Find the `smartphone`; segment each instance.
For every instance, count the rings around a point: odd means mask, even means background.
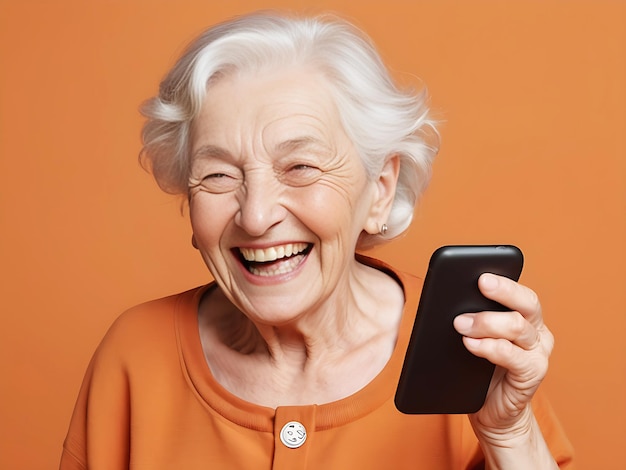
[[[518,281],[523,265],[523,255],[520,249],[511,245],[458,245],[440,247],[432,255],[424,283],[412,332],[395,397],[395,405],[400,412],[408,414],[464,414],[476,412],[483,406],[495,366],[486,359],[475,356],[466,349],[462,341],[462,336],[453,328],[453,320],[458,314],[485,311],[504,311],[509,310],[500,304],[483,296],[478,289],[478,279],[482,273],[494,273]]]

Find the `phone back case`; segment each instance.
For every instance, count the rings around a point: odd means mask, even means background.
[[[396,406],[401,412],[409,414],[445,414],[472,413],[478,411],[483,405],[495,366],[485,359],[474,356],[465,348],[461,335],[453,328],[453,320],[458,314],[483,311],[504,311],[509,309],[481,295],[477,284],[480,274],[488,272],[501,275],[517,280],[520,276],[523,264],[523,253],[516,247],[509,245],[447,246],[439,248],[432,255],[420,300],[414,327],[406,355],[395,399]]]

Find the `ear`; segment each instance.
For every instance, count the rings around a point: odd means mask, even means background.
[[[400,166],[400,156],[396,154],[388,156],[378,176],[372,183],[374,186],[374,191],[368,217],[364,228],[367,233],[372,234],[377,234],[381,231],[381,226],[387,222],[395,197]]]

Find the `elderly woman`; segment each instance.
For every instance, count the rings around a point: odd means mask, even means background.
[[[430,163],[438,143],[423,95],[397,89],[370,42],[349,24],[335,19],[258,14],[242,17],[212,28],[195,40],[161,83],[159,95],[145,103],[144,156],[162,189],[188,197],[194,244],[216,281],[205,286],[139,306],[123,314],[110,329],[90,363],[70,426],[61,463],[61,469],[381,469],[471,469],[475,468],[540,469],[566,467],[571,459],[569,445],[547,404],[535,393],[546,372],[553,337],[543,323],[539,305],[532,291],[508,279],[486,274],[479,282],[483,294],[511,308],[512,313],[462,315],[454,323],[470,351],[500,366],[482,409],[473,415],[404,416],[395,409],[393,399],[416,310],[422,281],[354,252],[393,239],[407,230],[416,200],[427,183]]]

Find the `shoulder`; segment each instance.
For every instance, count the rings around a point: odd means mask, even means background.
[[[174,345],[176,341],[176,318],[177,314],[188,315],[194,315],[197,311],[197,304],[201,295],[205,291],[205,287],[198,287],[187,291],[142,303],[131,308],[122,313],[112,324],[102,340],[93,359],[103,358],[114,359],[124,362],[132,359],[133,355],[142,355],[148,349],[151,353],[164,349],[166,345]]]

